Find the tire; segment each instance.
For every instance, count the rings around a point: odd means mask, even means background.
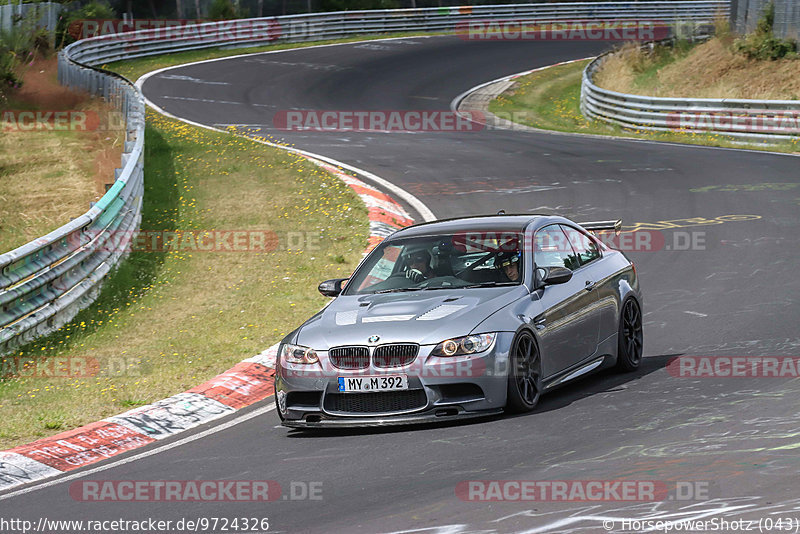
[[[285,419],[283,415],[281,414],[280,407],[278,401],[278,393],[276,390],[274,394],[275,410],[278,415],[281,422],[282,423],[283,423]]]
[[[641,362],[643,350],[643,340],[642,317],[641,310],[637,301],[633,297],[624,301],[619,323],[618,340],[617,369],[622,372],[628,372],[636,370],[639,366]]]
[[[532,411],[536,406],[540,397],[542,389],[541,364],[541,359],[536,342],[532,334],[527,331],[522,331],[515,337],[509,356],[509,369],[507,393],[506,411],[514,413],[523,413]]]

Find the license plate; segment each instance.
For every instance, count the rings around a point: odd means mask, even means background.
[[[381,391],[404,390],[408,390],[408,377],[404,374],[398,375],[362,376],[356,377],[338,377],[338,392],[364,392]]]

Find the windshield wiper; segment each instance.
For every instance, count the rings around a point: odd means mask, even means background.
[[[461,289],[467,287],[472,287],[474,286],[454,285],[447,286],[431,286],[423,287],[401,288],[390,289],[378,291],[375,293],[388,293],[392,292],[415,291],[423,291],[440,290],[457,289]]]
[[[376,291],[374,294],[381,294],[399,292],[426,291],[431,290],[462,289],[488,287],[493,287],[519,285],[519,282],[504,282],[488,281],[480,283],[464,285],[438,286],[428,287],[395,288]]]
[[[432,286],[421,288],[423,290],[436,290],[455,289],[459,289],[465,286],[451,285],[447,285],[449,286]]]
[[[421,287],[410,287],[408,288],[396,288],[381,290],[374,292],[374,294],[379,294],[399,292],[416,291],[420,291],[426,289]]]
[[[504,282],[489,281],[480,283],[463,286],[459,286],[462,288],[471,288],[490,287],[504,286],[517,285],[520,283],[516,282]]]

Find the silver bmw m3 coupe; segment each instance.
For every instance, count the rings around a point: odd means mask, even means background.
[[[637,368],[642,358],[642,298],[635,268],[622,252],[606,247],[596,232],[620,232],[621,220],[579,224],[558,216],[500,215],[444,220],[407,227],[391,235],[366,256],[350,278],[321,282],[319,291],[335,300],[281,341],[276,367],[276,405],[282,423],[290,427],[332,427],[382,425],[439,421],[489,415],[505,410],[519,412],[534,410],[540,395],[581,376],[610,366],[626,372]]]

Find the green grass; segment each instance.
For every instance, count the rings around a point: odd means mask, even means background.
[[[668,65],[674,63],[687,56],[696,45],[685,40],[680,40],[676,42],[674,47],[664,46],[658,46],[649,54],[642,59],[641,63],[635,66],[636,75],[633,81],[633,87],[636,89],[646,90],[656,85],[658,81],[657,77],[659,70]]]
[[[357,263],[367,243],[368,226],[366,210],[351,188],[301,157],[236,136],[197,128],[148,112],[146,136],[144,212],[142,230],[270,230],[279,236],[279,248],[269,252],[207,252],[191,251],[135,252],[106,280],[99,299],[58,332],[18,350],[4,358],[34,358],[41,363],[60,357],[97,360],[100,371],[96,375],[79,377],[10,377],[0,380],[0,450],[98,420],[193,387],[270,346],[318,310],[326,300],[315,289],[320,280],[348,275]],[[288,232],[294,232],[295,249],[288,249]],[[304,236],[302,248],[297,244],[299,235]]]
[[[299,156],[234,135],[198,129],[148,111],[146,134],[143,230],[249,229],[274,231],[281,239],[277,250],[260,253],[134,252],[105,280],[99,299],[56,333],[40,339],[0,359],[6,370],[12,360],[30,358],[40,364],[65,356],[80,361],[98,361],[99,372],[90,376],[54,377],[0,376],[0,450],[86,424],[191,388],[272,345],[314,313],[327,301],[315,289],[322,279],[347,276],[358,263],[367,244],[368,224],[366,208],[349,187]],[[152,70],[193,61],[273,50],[313,46],[323,41],[242,49],[210,49],[137,59],[103,66],[133,80]],[[409,33],[356,36],[323,44],[434,34]],[[305,246],[288,247],[288,233],[305,236]]]
[[[524,77],[518,78],[513,90],[500,95],[489,104],[489,111],[504,117],[508,117],[528,126],[565,132],[587,130],[593,126],[584,119],[579,110],[580,79],[582,70],[589,61],[582,61],[536,72]]]
[[[54,230],[70,220],[83,214],[90,208],[90,202],[98,198],[93,178],[92,159],[86,157],[88,140],[84,132],[68,131],[3,131],[0,123],[0,253],[7,252]]]
[[[700,134],[676,132],[649,132],[641,130],[631,130],[603,122],[587,120],[580,111],[580,93],[582,72],[590,60],[586,60],[542,70],[517,79],[517,83],[509,90],[490,102],[489,111],[500,116],[531,127],[562,132],[641,138],[660,141],[725,147],[746,148],[786,152],[799,152],[797,141],[778,144],[752,143],[745,145],[742,141],[715,134]],[[649,70],[642,71],[645,81]]]
[[[92,201],[98,200],[103,193],[103,184],[114,179],[109,169],[109,180],[100,180],[100,163],[111,161],[118,164],[124,134],[118,131],[34,130],[24,126],[28,119],[24,119],[17,112],[65,110],[95,113],[101,116],[109,110],[100,100],[70,93],[56,83],[56,65],[54,61],[37,59],[27,67],[25,91],[14,91],[6,102],[0,101],[0,255],[52,231],[89,210]]]

